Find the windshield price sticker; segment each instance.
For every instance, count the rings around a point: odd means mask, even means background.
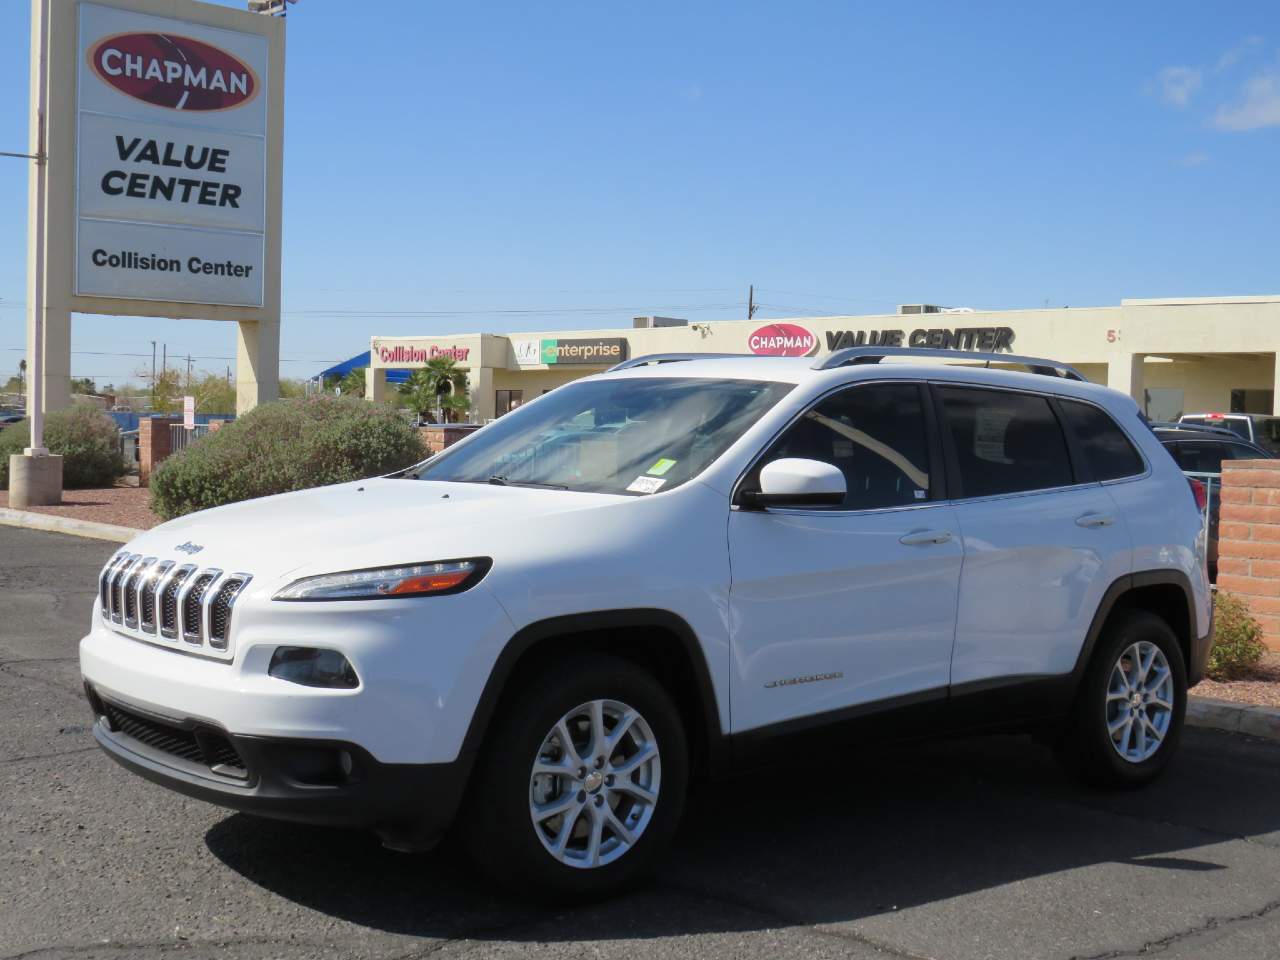
[[[635,492],[649,494],[656,492],[664,485],[665,480],[660,478],[647,476],[639,476],[626,489],[630,492]]]
[[[669,458],[660,458],[648,469],[647,473],[656,476],[664,476],[670,469],[676,465],[677,461]]]

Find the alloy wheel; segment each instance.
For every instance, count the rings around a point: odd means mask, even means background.
[[[546,851],[561,863],[574,868],[596,868],[619,859],[638,842],[652,818],[658,799],[661,776],[661,757],[652,729],[637,710],[617,700],[592,700],[565,712],[544,738],[532,768],[528,805],[534,828]]]
[[[1174,705],[1174,685],[1173,674],[1165,654],[1157,645],[1148,641],[1139,641],[1126,648],[1113,666],[1109,678],[1105,710],[1108,733],[1113,747],[1122,758],[1131,763],[1141,763],[1154,755],[1163,743],[1172,725]]]

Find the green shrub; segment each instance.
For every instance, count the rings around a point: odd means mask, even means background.
[[[1252,615],[1246,601],[1218,589],[1214,602],[1214,635],[1207,668],[1208,675],[1215,680],[1229,680],[1247,677],[1258,665],[1266,650],[1262,640],[1262,627]]]
[[[44,428],[44,445],[51,453],[63,456],[63,488],[68,489],[110,487],[126,470],[120,453],[118,428],[114,420],[95,407],[77,404],[68,409],[51,412],[46,416]],[[30,420],[23,420],[0,431],[0,487],[8,488],[9,455],[23,452],[30,443]]]
[[[162,462],[151,477],[152,509],[167,520],[190,512],[247,499],[376,476],[411,465],[428,455],[417,431],[392,409],[357,398],[324,394],[309,399],[283,400],[261,406]]]

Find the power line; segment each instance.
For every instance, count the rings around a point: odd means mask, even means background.
[[[138,358],[151,358],[151,353],[112,352],[106,351],[81,351],[71,351],[72,355],[81,355],[111,357]],[[342,362],[342,360],[315,358],[280,358],[279,363],[335,363]],[[193,360],[207,360],[230,361],[238,359],[233,356],[209,356],[193,354],[189,356]],[[13,352],[25,352],[26,347],[5,347],[0,349]]]

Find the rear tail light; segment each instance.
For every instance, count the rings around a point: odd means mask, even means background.
[[[1197,508],[1200,512],[1204,512],[1207,506],[1208,501],[1206,488],[1202,481],[1195,478],[1187,477],[1187,481],[1191,489]]]

